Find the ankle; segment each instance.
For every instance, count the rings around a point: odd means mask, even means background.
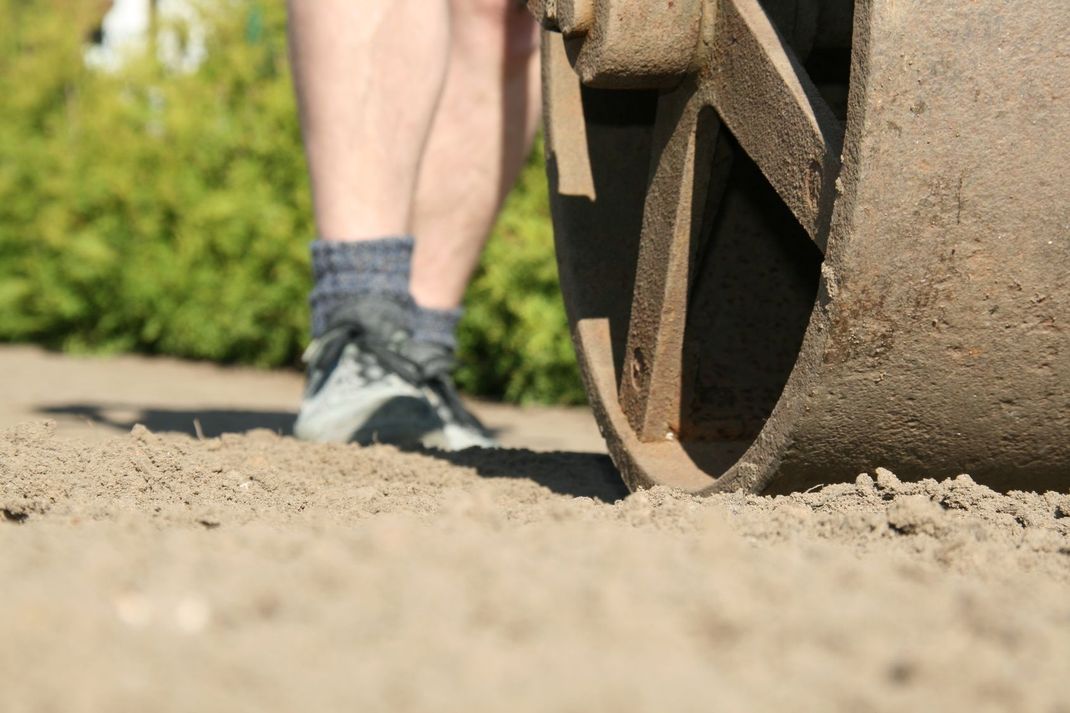
[[[430,344],[446,349],[451,353],[456,350],[457,344],[456,334],[457,326],[463,314],[463,308],[441,309],[430,308],[415,304],[413,327],[413,340],[420,343]]]
[[[364,241],[350,242],[316,240],[311,247],[315,284],[310,297],[313,338],[322,335],[336,313],[347,305],[366,296],[375,295],[408,302],[413,240],[409,235]]]

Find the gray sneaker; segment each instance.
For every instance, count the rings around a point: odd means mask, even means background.
[[[425,438],[423,446],[453,451],[474,447],[487,448],[496,448],[500,446],[487,428],[469,411],[461,400],[450,375],[455,365],[452,351],[443,346],[420,342],[409,342],[402,348],[405,355],[418,366],[421,376],[420,386],[428,402],[434,410],[441,423],[440,431]]]
[[[311,343],[304,357],[308,368],[308,384],[294,430],[299,439],[321,442],[389,443],[403,447],[424,447],[455,451],[474,446],[493,447],[497,445],[483,426],[462,405],[447,373],[453,362],[448,353],[412,342],[407,328],[410,307],[397,300],[375,296],[358,299],[334,315],[327,331]]]

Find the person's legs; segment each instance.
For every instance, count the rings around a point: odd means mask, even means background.
[[[289,0],[291,55],[312,185],[316,224],[321,241],[355,241],[407,235],[411,229],[413,200],[422,156],[445,77],[449,44],[449,9],[445,0]]]
[[[528,153],[539,116],[538,41],[536,25],[523,4],[513,0],[450,0],[451,36],[448,75],[421,164],[412,225],[416,240],[410,291],[419,306],[442,312],[457,309],[495,218]]]
[[[400,341],[411,327],[413,309],[409,289],[412,246],[411,215],[420,161],[443,85],[448,58],[449,16],[447,0],[288,0],[292,64],[311,179],[318,240],[312,246],[315,285],[311,296],[313,340],[306,354],[308,383],[294,433],[307,440],[374,442],[418,445],[442,431],[441,421],[428,401],[415,370],[393,368],[408,363],[396,355]]]
[[[426,391],[431,404],[442,419],[444,440],[453,448],[493,444],[493,440],[457,397],[450,375],[460,303],[506,192],[510,189],[529,150],[538,115],[537,38],[534,21],[517,0],[450,0],[451,32],[449,70],[421,166],[413,217],[413,233],[416,237],[410,289],[415,302],[412,348],[429,372]]]
[[[308,353],[309,384],[294,431],[304,439],[418,443],[452,449],[494,443],[457,397],[450,376],[458,305],[493,220],[528,151],[538,111],[534,24],[515,0],[449,0],[397,0],[386,10],[365,0],[289,0],[295,75],[312,180],[318,239],[312,248],[316,284],[311,297],[314,339]],[[410,234],[419,236],[414,256]]]

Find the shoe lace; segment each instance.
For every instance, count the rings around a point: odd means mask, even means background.
[[[343,356],[346,347],[350,344],[356,345],[359,353],[370,354],[384,367],[415,387],[431,389],[456,423],[481,431],[485,430],[483,424],[466,408],[457,391],[451,376],[455,363],[452,351],[439,345],[410,341],[406,332],[398,329],[386,336],[369,331],[357,319],[341,319],[336,322],[320,337],[312,341],[302,359],[313,373],[327,373]]]
[[[453,420],[459,424],[480,431],[486,431],[485,427],[467,408],[461,399],[451,376],[452,371],[456,365],[452,350],[445,346],[423,342],[410,342],[403,347],[406,355],[418,367],[421,377],[421,384],[434,392],[442,404],[449,412]]]
[[[413,385],[419,385],[421,378],[420,366],[413,360],[407,357],[398,348],[405,336],[403,332],[384,336],[371,333],[358,321],[343,320],[334,324],[321,336],[311,342],[303,357],[303,361],[312,371],[327,372],[340,361],[347,346],[354,343],[358,348],[358,353],[370,354],[383,366]]]

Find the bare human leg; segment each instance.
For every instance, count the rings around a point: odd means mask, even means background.
[[[289,0],[291,54],[312,185],[317,230],[322,241],[348,241],[407,235],[411,228],[413,203],[420,163],[445,77],[449,44],[450,20],[447,0]]]
[[[411,282],[412,295],[419,306],[441,311],[458,307],[497,214],[528,153],[539,116],[538,39],[536,25],[522,4],[514,0],[450,0],[451,32],[448,74],[420,169],[412,226],[416,239]]]
[[[495,215],[527,152],[537,113],[534,97],[535,37],[533,23],[513,0],[289,0],[294,68],[320,240],[313,243],[312,342],[306,356],[310,374],[294,433],[307,440],[381,442],[451,449],[495,445],[491,434],[470,414],[457,395],[449,372],[453,362],[455,311]],[[415,255],[411,234],[421,231]]]

